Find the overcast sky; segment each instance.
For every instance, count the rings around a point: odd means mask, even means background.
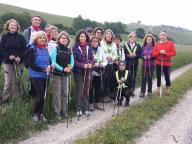
[[[192,6],[190,0],[130,0],[72,0],[15,0],[0,0],[0,3],[4,3],[12,5],[39,11],[55,14],[61,15],[65,16],[76,17],[80,14],[83,18],[87,18],[101,22],[107,21],[111,22],[122,21],[120,22],[127,23],[140,21],[144,24],[151,25],[161,25],[161,24],[184,27],[192,30]]]

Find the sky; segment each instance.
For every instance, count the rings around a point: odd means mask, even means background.
[[[162,24],[166,25],[177,26],[185,28],[192,30],[192,6],[190,0],[51,0],[0,0],[0,3],[10,4],[16,6],[48,13],[66,16],[72,17],[76,17],[80,15],[84,18],[88,18],[95,21],[102,22],[106,21],[111,22],[115,22],[120,21],[126,24],[139,21],[143,24],[150,25],[162,25]]]

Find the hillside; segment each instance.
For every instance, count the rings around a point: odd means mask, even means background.
[[[27,12],[31,15],[39,15],[43,17],[48,23],[57,23],[64,24],[66,26],[71,27],[73,20],[73,18],[69,17],[56,15],[40,12],[31,10],[18,7],[5,4],[0,3],[0,16],[2,13],[11,12],[18,13]]]
[[[146,33],[151,32],[157,35],[159,35],[159,32],[164,31],[166,31],[168,34],[168,36],[174,39],[176,43],[183,44],[192,44],[192,39],[191,41],[192,35],[192,31],[178,27],[168,26],[167,25],[153,26],[146,25],[134,23],[131,23],[127,25],[128,28],[127,29],[129,32],[134,31],[138,28],[142,28],[144,29]]]

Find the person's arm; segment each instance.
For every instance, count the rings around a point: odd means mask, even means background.
[[[29,67],[34,70],[38,72],[44,72],[45,70],[45,69],[40,67],[35,64],[35,49],[34,48],[30,48],[29,53]]]
[[[74,66],[74,57],[72,52],[70,58],[70,62],[71,70]]]
[[[23,35],[26,41],[27,46],[28,45],[30,37],[29,36],[28,29],[25,29]]]
[[[142,52],[141,46],[138,44],[137,45],[136,56],[134,57],[138,59],[141,58]]]
[[[101,63],[104,67],[107,66],[108,62],[106,56],[106,55],[101,47],[100,48],[100,54],[102,58],[102,63]]]
[[[165,53],[166,56],[171,57],[176,55],[176,49],[174,43],[171,42],[170,46],[171,48],[170,47],[171,50]]]
[[[63,67],[58,64],[57,64],[56,60],[57,52],[57,48],[56,47],[52,49],[51,59],[52,63],[55,67],[57,70],[62,72],[63,71]]]
[[[6,58],[4,59],[9,59],[10,54],[11,55],[7,50],[6,52],[5,45],[6,39],[6,35],[3,35],[1,39],[0,46],[1,51],[2,53],[2,57]]]
[[[117,48],[115,44],[116,43],[113,43],[112,50],[112,60],[114,61],[118,59],[117,52]]]
[[[79,62],[77,59],[77,51],[76,47],[73,47],[73,52],[74,60],[74,64],[75,66],[80,68],[84,68],[84,64]]]

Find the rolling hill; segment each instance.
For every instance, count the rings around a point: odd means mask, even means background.
[[[142,28],[147,32],[145,33],[151,32],[157,35],[158,35],[160,31],[167,31],[169,37],[173,38],[175,42],[179,44],[183,44],[192,45],[192,39],[191,41],[192,35],[192,31],[178,27],[168,26],[167,25],[153,26],[141,24],[135,23],[129,23],[131,24],[127,24],[127,31],[129,32],[134,31],[138,28]],[[63,24],[66,26],[71,27],[73,22],[73,18],[71,17],[62,16],[45,13],[27,9],[9,5],[0,3],[0,16],[2,13],[11,12],[18,13],[27,12],[31,15],[39,15],[43,17],[48,23],[54,23]],[[125,35],[124,37],[127,39]]]
[[[179,27],[169,26],[165,25],[153,26],[146,25],[135,23],[131,23],[127,25],[127,29],[129,32],[134,31],[138,28],[143,28],[147,34],[148,33],[151,32],[157,35],[162,31],[166,31],[169,37],[173,38],[176,43],[183,44],[192,44],[192,31],[190,31],[190,30]]]
[[[43,17],[48,23],[53,23],[64,24],[66,26],[71,27],[71,26],[73,22],[73,18],[69,17],[56,15],[40,12],[31,10],[18,7],[5,4],[0,3],[0,16],[2,13],[11,12],[18,13],[27,12],[31,15],[39,15]]]

